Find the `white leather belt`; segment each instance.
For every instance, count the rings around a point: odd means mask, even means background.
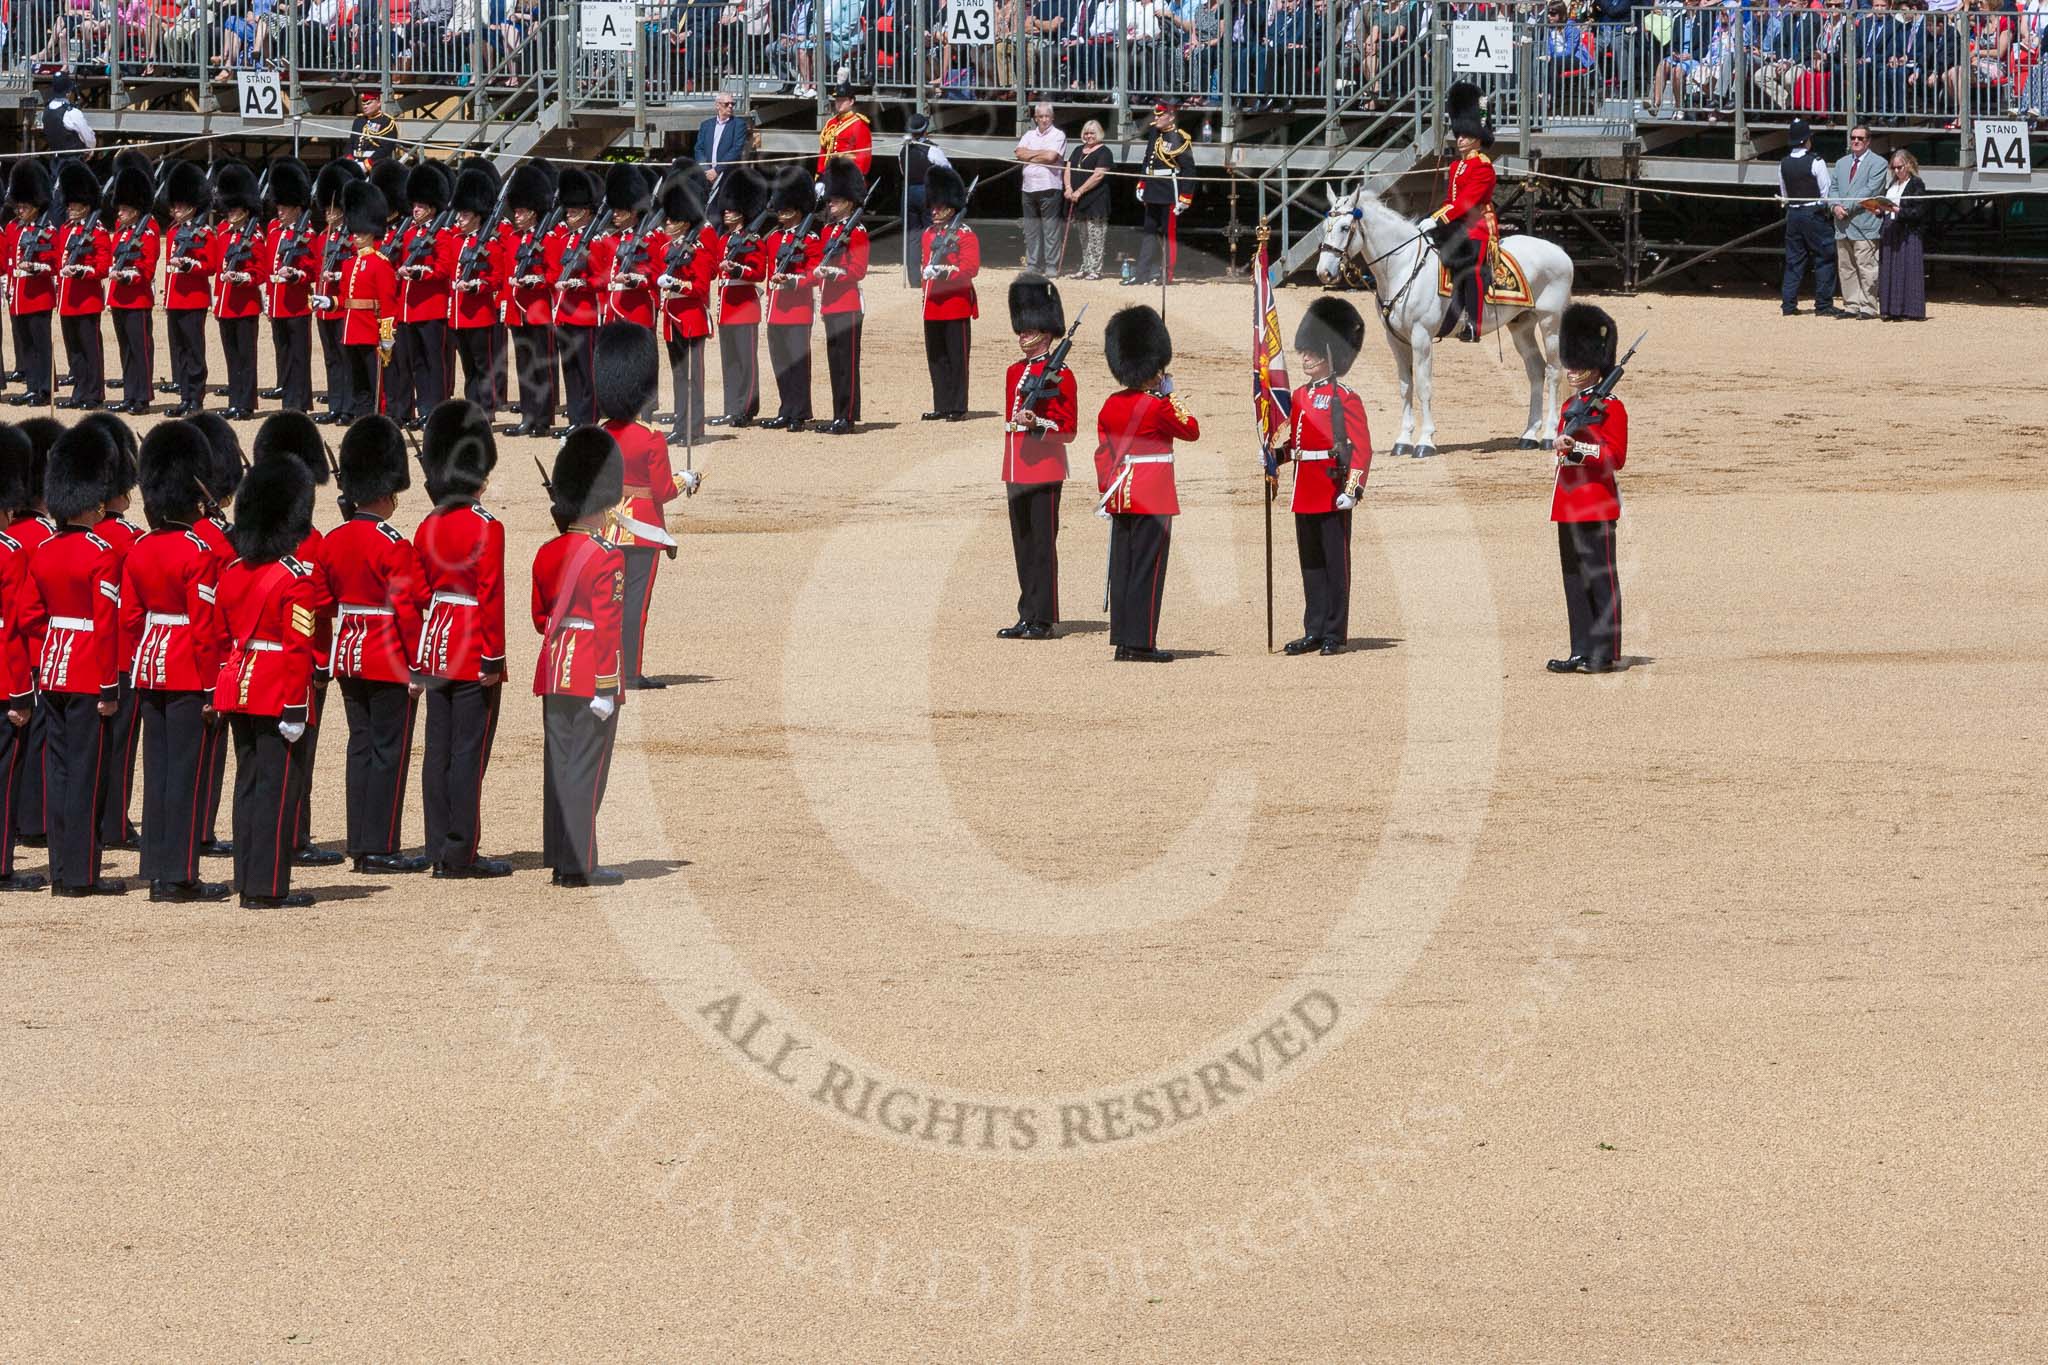
[[[94,622],[89,618],[66,616],[53,616],[48,619],[51,628],[90,633],[94,630]]]
[[[183,626],[191,624],[189,615],[183,614],[148,612],[145,621],[146,627],[167,626]]]
[[[594,623],[585,617],[564,617],[558,624],[558,628],[566,630],[594,630]]]
[[[675,547],[676,543],[672,536],[660,527],[648,524],[620,513],[614,513],[615,522],[633,535],[636,540],[663,546]]]
[[[1333,456],[1333,451],[1328,449],[1322,450],[1298,450],[1295,457],[1298,462],[1329,461]]]
[[[432,594],[431,605],[440,605],[444,604],[474,607],[479,605],[478,601],[474,596],[465,594],[441,591],[437,591]]]
[[[1129,465],[1154,464],[1173,464],[1174,456],[1171,452],[1160,454],[1126,456],[1124,462]]]
[[[338,608],[339,614],[343,616],[372,617],[395,617],[395,610],[388,606],[376,606],[361,604],[342,603]]]
[[[244,649],[249,652],[282,652],[283,647],[279,642],[257,639],[252,639],[244,644]]]

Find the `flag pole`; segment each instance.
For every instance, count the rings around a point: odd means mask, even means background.
[[[1273,506],[1277,479],[1268,467],[1262,473],[1264,500],[1266,642],[1268,654],[1274,650],[1273,567]],[[1264,318],[1260,308],[1260,301],[1264,294],[1265,277],[1268,270],[1267,253],[1270,229],[1266,220],[1261,218],[1256,234],[1257,248],[1257,265],[1262,277],[1253,291],[1255,315],[1255,328],[1264,328]],[[1260,433],[1262,447],[1267,445],[1267,433],[1262,429]]]

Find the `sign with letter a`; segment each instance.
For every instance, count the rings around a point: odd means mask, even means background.
[[[579,37],[582,48],[594,51],[629,52],[634,51],[634,6],[631,0],[585,0],[580,9]]]
[[[1511,23],[1506,21],[1479,21],[1457,20],[1452,23],[1453,70],[1459,73],[1512,74],[1514,69],[1514,49]]]
[[[979,46],[991,45],[994,40],[994,0],[948,0],[946,14],[946,30],[949,44]]]
[[[1978,120],[1973,125],[1976,131],[1976,165],[1981,174],[2031,176],[2031,156],[2027,124],[2021,120]]]
[[[245,120],[278,120],[285,117],[285,105],[279,73],[273,70],[257,70],[243,69],[236,73],[239,114]]]

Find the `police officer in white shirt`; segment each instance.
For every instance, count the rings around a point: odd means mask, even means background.
[[[1794,119],[1789,130],[1790,148],[1780,165],[1780,197],[1786,208],[1786,244],[1780,308],[1785,316],[1797,315],[1800,289],[1810,264],[1815,278],[1816,316],[1837,317],[1834,307],[1837,279],[1832,223],[1829,167],[1811,148],[1811,129],[1804,119]]]

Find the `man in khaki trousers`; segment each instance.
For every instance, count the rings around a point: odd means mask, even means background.
[[[1841,300],[1839,316],[1855,319],[1875,319],[1879,252],[1877,243],[1882,221],[1876,213],[1857,207],[1859,201],[1883,196],[1889,180],[1886,157],[1871,149],[1869,128],[1859,125],[1851,130],[1848,152],[1835,163],[1833,176],[1835,232]]]

